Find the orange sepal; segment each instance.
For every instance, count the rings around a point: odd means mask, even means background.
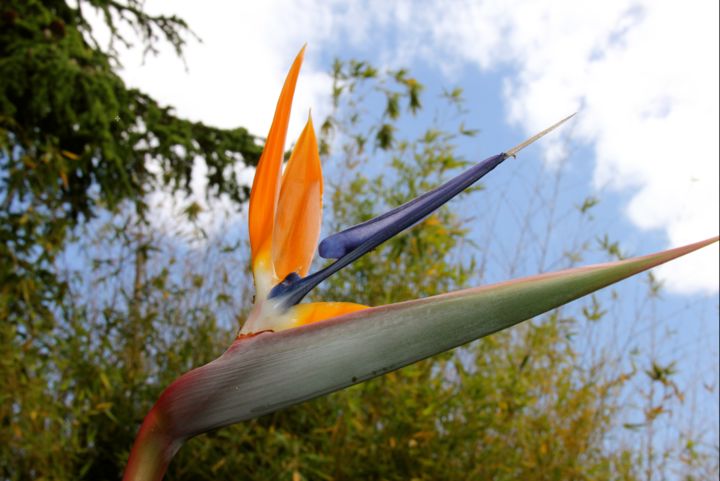
[[[292,327],[296,327],[321,321],[346,314],[366,309],[368,306],[354,303],[344,302],[318,302],[314,303],[308,303],[296,305],[292,309]]]
[[[299,72],[303,59],[305,46],[297,56],[288,74],[276,107],[275,115],[266,142],[265,146],[257,167],[250,196],[249,215],[249,233],[252,259],[254,268],[257,263],[261,249],[271,247],[277,201],[279,192],[281,166],[292,101]]]
[[[284,173],[279,197],[273,236],[273,247],[272,256],[277,277],[281,280],[294,271],[301,276],[307,275],[317,245],[321,227],[323,182],[318,146],[310,117],[296,144]]]

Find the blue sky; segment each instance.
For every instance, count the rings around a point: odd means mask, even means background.
[[[260,2],[219,2],[211,7],[204,3],[186,0],[171,2],[147,1],[149,11],[179,14],[203,41],[190,41],[185,51],[185,65],[168,49],[142,62],[139,51],[122,51],[124,80],[176,109],[180,115],[224,127],[244,126],[257,135],[266,135],[285,73],[301,45],[309,44],[296,96],[289,138],[297,138],[310,108],[317,120],[329,113],[330,65],[334,57],[368,60],[382,67],[407,67],[426,85],[425,108],[433,109],[434,96],[443,86],[464,88],[472,126],[483,133],[459,147],[465,157],[478,160],[513,146],[522,139],[576,110],[579,115],[562,135],[551,136],[523,156],[526,167],[515,164],[486,183],[501,192],[499,200],[523,193],[516,179],[531,179],[539,173],[561,179],[558,202],[571,203],[591,194],[602,199],[595,213],[599,226],[635,255],[705,239],[718,234],[718,87],[718,2],[706,0],[572,1],[539,2],[534,0],[423,2],[275,0]],[[659,357],[677,360],[696,377],[696,384],[715,383],[710,394],[698,394],[698,401],[717,424],[718,248],[714,246],[656,271],[668,290],[654,313],[660,324],[639,333],[639,343],[650,349],[662,335],[672,340],[664,343]],[[509,219],[496,227],[504,235],[517,235],[518,220]],[[206,220],[211,231],[223,205],[208,206]],[[581,226],[562,224],[555,237],[574,235]],[[638,283],[621,288],[624,295],[636,295]],[[200,175],[195,185],[201,204],[203,187]],[[497,244],[495,256],[509,256]],[[238,172],[249,181],[253,170]],[[167,194],[157,193],[159,203]]]
[[[718,4],[709,1],[585,2],[488,1],[484,2],[328,2],[279,0],[263,2],[221,2],[211,10],[191,1],[173,2],[171,11],[164,2],[147,2],[150,10],[181,15],[201,38],[203,43],[189,41],[185,65],[168,50],[159,57],[141,60],[139,49],[122,54],[124,79],[174,107],[182,115],[224,127],[245,126],[260,136],[267,131],[284,74],[299,47],[308,42],[306,60],[296,98],[290,138],[297,137],[309,109],[321,119],[329,110],[329,65],[335,57],[366,59],[384,67],[407,66],[424,82],[461,86],[478,113],[476,126],[497,139],[496,148],[504,149],[523,136],[541,129],[570,112],[580,111],[573,129],[573,146],[585,145],[593,161],[582,174],[590,179],[590,188],[622,198],[612,215],[622,219],[660,245],[673,246],[712,236],[718,233]],[[672,292],[713,294],[718,291],[718,249],[710,249],[659,271]],[[543,141],[542,157],[550,166],[565,156],[563,138],[557,136]],[[431,108],[432,97],[427,96],[425,105]],[[490,144],[487,134],[480,142]]]

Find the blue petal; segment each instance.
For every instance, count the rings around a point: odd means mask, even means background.
[[[304,278],[290,275],[270,291],[269,298],[275,299],[286,308],[299,303],[305,295],[322,281],[353,262],[377,246],[420,221],[481,178],[496,167],[509,156],[505,152],[488,158],[439,187],[372,220],[359,224],[339,233],[330,236],[322,241],[319,247],[320,255],[325,258],[337,258],[338,260],[326,267]]]
[[[270,291],[269,299],[274,299],[282,307],[288,308],[298,303],[319,283],[353,262],[377,246],[420,221],[491,171],[509,157],[514,157],[522,149],[531,144],[575,115],[569,116],[507,151],[488,158],[439,187],[374,219],[354,226],[326,238],[319,245],[320,257],[338,260],[303,279],[292,273]]]
[[[500,164],[508,156],[504,153],[490,157],[457,176],[443,185],[412,200],[388,212],[368,221],[358,224],[338,233],[332,235],[322,240],[319,246],[319,255],[324,258],[333,259],[338,259],[346,255],[371,238],[375,238],[379,241],[368,250],[391,238],[403,230],[422,220],[457,195],[466,189]]]

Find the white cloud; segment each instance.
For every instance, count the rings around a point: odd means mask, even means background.
[[[508,81],[507,96],[511,121],[522,124],[530,133],[572,108],[581,108],[575,133],[594,146],[596,157],[594,185],[622,190],[632,195],[626,213],[634,224],[643,229],[663,229],[673,247],[718,234],[718,3],[697,1],[685,2],[659,1],[637,2],[547,2],[519,1],[502,9],[480,8],[478,15],[504,33],[500,42],[487,45],[467,41],[459,43],[495,53],[489,59],[475,58],[482,66],[506,61],[518,69],[518,75]],[[718,289],[718,248],[709,248],[702,252],[665,266],[659,271],[671,290],[712,292]],[[465,26],[465,34],[472,35],[472,26]]]
[[[148,13],[175,14],[186,20],[203,42],[198,42],[189,37],[184,52],[184,62],[176,56],[171,46],[160,43],[160,55],[143,58],[141,48],[128,50],[120,48],[121,74],[127,84],[141,89],[163,104],[173,106],[180,116],[225,128],[245,127],[253,134],[263,136],[267,134],[280,90],[291,61],[305,42],[322,32],[322,23],[328,19],[314,14],[313,9],[305,9],[295,2],[225,2],[212,7],[192,0],[174,1],[170,11],[165,3],[153,2],[147,4]],[[206,200],[205,164],[198,158],[193,172],[192,193],[189,197],[164,191],[153,192],[149,201],[158,215],[153,219],[156,228],[187,238],[193,237],[194,226],[177,222],[183,209],[194,201],[203,209],[197,223],[210,235],[234,222],[242,222],[229,199]],[[330,78],[316,60],[319,49],[308,49],[295,94],[287,142],[287,148],[294,142],[304,126],[310,108],[316,121],[329,113]],[[237,172],[241,180],[252,181],[252,168]],[[102,21],[96,20],[93,24],[102,32]]]
[[[305,41],[311,44],[298,87],[289,139],[298,135],[310,105],[317,119],[328,111],[329,80],[313,58],[324,49],[336,52],[336,43],[347,42],[383,62],[406,64],[417,58],[427,59],[447,73],[468,63],[482,69],[510,68],[514,74],[504,82],[508,120],[532,133],[572,111],[580,109],[574,134],[593,147],[596,157],[594,185],[630,193],[626,214],[638,228],[664,230],[671,245],[678,245],[718,234],[718,3],[704,0],[577,1],[496,0],[452,3],[415,2],[278,0],[261,2],[224,2],[209,8],[203,3],[186,0],[172,3],[173,12],[187,19],[204,43],[190,43],[185,51],[190,72],[171,54],[149,59],[142,67],[137,57],[124,56],[124,78],[167,104],[175,105],[181,115],[226,127],[243,126],[264,135],[270,123],[274,104],[290,60]],[[665,267],[661,272],[671,290],[685,292],[718,291],[718,248],[711,248]],[[562,144],[550,141],[544,143],[549,162],[562,155]]]
[[[201,39],[201,43],[190,39],[183,53],[188,69],[166,44],[158,57],[148,57],[143,64],[140,48],[121,53],[124,67],[121,73],[127,83],[141,88],[163,103],[174,106],[179,114],[190,119],[203,121],[219,127],[245,127],[255,134],[266,135],[272,118],[274,107],[291,60],[307,40],[302,31],[286,27],[293,24],[293,12],[277,6],[272,2],[225,2],[212,8],[190,0],[172,2],[172,12],[157,9],[158,3],[148,3],[148,10],[166,13],[174,13],[188,21],[192,29]],[[310,110],[321,115],[328,111],[327,95],[330,79],[315,61],[317,50],[308,50],[296,91],[289,135],[289,142],[299,134]]]
[[[514,73],[505,80],[508,119],[532,134],[570,112],[580,109],[574,134],[595,148],[596,164],[593,180],[596,187],[615,189],[631,195],[625,213],[638,228],[663,230],[673,247],[717,235],[719,229],[718,74],[718,3],[699,0],[677,2],[670,0],[612,1],[580,1],[492,0],[452,4],[427,4],[408,13],[408,3],[395,4],[395,9],[382,13],[395,21],[394,28],[402,32],[401,46],[415,45],[412,55],[425,57],[449,71],[467,62],[483,69],[510,68]],[[718,249],[713,247],[663,267],[660,272],[670,290],[681,292],[716,292],[718,288]],[[550,138],[543,142],[549,163],[564,155],[560,141]]]

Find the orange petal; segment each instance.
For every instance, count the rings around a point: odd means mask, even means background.
[[[277,104],[275,115],[266,142],[265,147],[257,167],[251,192],[249,210],[249,230],[253,267],[261,260],[261,250],[268,249],[272,246],[272,238],[279,187],[279,183],[283,153],[293,96],[299,72],[303,59],[305,46],[297,56],[288,74]]]
[[[311,118],[307,123],[296,144],[282,178],[282,184],[278,202],[273,240],[273,260],[276,274],[279,279],[284,279],[286,275],[294,272],[303,277],[307,274],[317,245],[321,226],[323,182],[318,147]]]
[[[310,303],[300,304],[292,308],[292,325],[287,327],[295,327],[321,321],[368,308],[368,306],[346,302],[318,302],[316,303]]]

